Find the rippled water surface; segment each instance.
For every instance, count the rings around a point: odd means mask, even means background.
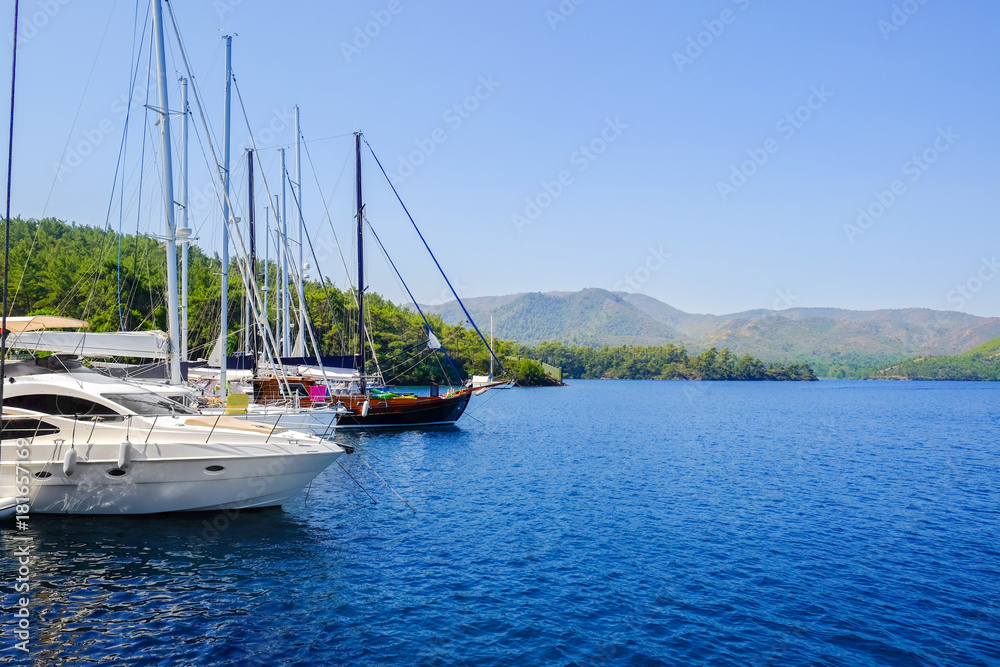
[[[565,388],[499,391],[476,397],[458,429],[337,436],[360,454],[342,459],[345,468],[377,501],[376,505],[337,464],[320,476],[307,494],[281,509],[226,516],[135,518],[33,517],[32,644],[28,659],[11,648],[14,598],[7,585],[2,659],[49,665],[123,664],[204,665],[362,664],[491,665],[998,665],[1000,656],[1000,385],[967,383],[680,383],[578,381]],[[13,531],[4,530],[3,578],[14,577]],[[375,475],[376,471],[415,509],[414,513]]]

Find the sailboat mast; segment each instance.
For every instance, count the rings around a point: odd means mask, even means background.
[[[181,250],[181,274],[180,353],[182,361],[188,361],[188,294],[189,290],[188,279],[188,256],[191,232],[188,222],[188,210],[189,196],[188,181],[189,151],[188,128],[188,96],[187,81],[186,77],[180,77],[181,91],[181,107],[182,119],[181,134],[182,156],[180,168],[181,172],[181,196],[180,200],[181,212],[181,224],[177,234],[182,243]]]
[[[355,134],[356,144],[356,186],[358,271],[357,300],[359,309],[358,326],[359,356],[358,368],[360,376],[360,382],[361,392],[365,390],[366,345],[364,306],[364,293],[365,289],[364,274],[363,227],[363,202],[362,189],[360,132]]]
[[[16,60],[17,52],[18,16],[19,5],[15,1],[14,8],[14,31],[11,38],[13,44],[11,98],[7,166],[6,213],[4,223],[4,248],[2,298],[2,303],[0,313],[0,409],[3,405],[4,385],[6,378],[6,365],[5,361],[7,350],[7,319],[9,278],[10,224],[10,212],[12,184],[13,152],[13,139],[15,115]]]
[[[270,334],[269,307],[269,290],[270,246],[270,222],[269,215],[270,205],[265,205],[265,232],[264,236],[265,246],[265,262],[263,276],[263,285],[264,321],[268,331]]]
[[[221,396],[225,398],[227,394],[228,320],[229,253],[229,236],[230,208],[229,204],[230,184],[230,136],[231,90],[232,72],[231,53],[232,35],[226,35],[226,76],[225,97],[223,186],[224,190],[223,202],[221,301],[220,313],[221,317],[219,349],[221,354],[219,383]]]
[[[304,282],[305,278],[304,259],[304,233],[303,228],[304,224],[302,206],[301,165],[301,136],[299,107],[294,105],[294,122],[296,138],[295,152],[296,170],[296,182],[294,191],[296,195],[298,224],[298,279],[297,284],[299,305],[298,332],[296,349],[305,354],[305,321]]]
[[[287,177],[285,157],[285,149],[281,148],[281,177],[282,181],[281,192],[281,243],[283,274],[281,287],[282,295],[282,348],[284,356],[290,356],[290,322],[289,318],[290,304],[290,296],[288,290],[289,272],[288,251],[286,183]]]
[[[252,289],[256,290],[257,282],[256,239],[254,195],[254,175],[253,160],[254,152],[251,148],[248,152],[248,222],[249,244],[249,258],[251,278],[250,283]],[[257,369],[257,326],[248,326],[249,344],[253,374],[256,375]]]
[[[170,345],[170,353],[168,363],[171,384],[180,384],[181,380],[179,339],[178,294],[176,236],[174,216],[174,201],[172,169],[168,96],[167,91],[165,53],[163,33],[162,10],[160,0],[152,0],[152,7],[157,67],[158,97],[159,111],[161,115],[161,149],[163,157],[163,191],[166,220],[167,286],[168,334]]]
[[[283,323],[284,273],[283,265],[284,253],[281,237],[281,221],[279,203],[279,195],[275,194],[274,199],[275,227],[276,249],[277,253],[275,309],[276,313],[275,336],[278,346],[279,356],[284,355],[283,340]]]

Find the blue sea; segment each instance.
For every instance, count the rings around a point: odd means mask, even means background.
[[[358,450],[320,475],[307,494],[278,510],[168,518],[32,517],[35,556],[30,604],[32,636],[27,657],[13,648],[14,596],[7,585],[1,660],[38,665],[846,665],[1000,665],[1000,385],[984,383],[729,383],[573,381],[566,388],[497,390],[476,398],[455,429],[337,435]],[[14,578],[13,531],[4,529],[3,580]]]

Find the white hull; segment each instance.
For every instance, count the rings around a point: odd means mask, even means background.
[[[247,444],[207,443],[161,443],[131,444],[129,451],[130,461],[121,469],[118,464],[120,444],[76,444],[78,459],[70,474],[65,473],[63,461],[71,447],[69,443],[16,445],[19,450],[29,452],[29,457],[14,459],[12,454],[15,447],[7,447],[0,470],[0,477],[5,483],[0,489],[0,497],[16,495],[10,484],[17,475],[30,474],[29,495],[30,513],[111,514],[135,514],[263,507],[279,505],[295,495],[345,451],[339,445],[310,438],[296,441]]]
[[[278,425],[239,420],[227,415],[201,416],[140,389],[96,374],[35,372],[32,365],[19,362],[17,381],[9,384],[5,395],[0,460],[0,516],[10,511],[10,497],[28,508],[28,514],[132,514],[254,508],[280,505],[294,496],[346,451],[335,443]],[[125,404],[159,410],[165,404],[176,407],[181,413],[141,415],[125,413]],[[74,415],[52,413],[61,407],[73,411]]]
[[[170,512],[257,508],[280,505],[295,496],[324,469],[344,452],[331,446],[327,451],[278,454],[271,456],[242,456],[237,452],[224,456],[177,460],[157,458],[132,462],[121,477],[110,476],[108,471],[117,470],[117,462],[97,459],[79,462],[71,476],[64,475],[61,463],[39,462],[22,463],[32,476],[29,497],[30,514],[146,514]],[[14,479],[14,464],[4,462],[2,479]],[[221,472],[205,472],[211,465],[224,468]],[[35,477],[40,472],[52,475],[44,479]]]

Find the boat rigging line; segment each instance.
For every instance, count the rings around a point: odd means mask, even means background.
[[[502,372],[506,372],[503,366],[496,356],[492,348],[488,343],[476,324],[430,248],[396,189],[366,137],[362,136],[372,155],[397,199],[425,247],[461,308]]]
[[[324,196],[318,176],[308,148],[308,142],[303,139],[303,143],[308,161],[315,180],[320,197],[324,204],[324,211],[336,244],[338,249],[338,253],[341,259],[349,285],[353,287],[353,283],[350,272],[343,254],[341,245],[333,223],[329,208],[329,202],[336,194],[350,158],[350,153],[347,154],[329,200]]]
[[[106,217],[105,228],[110,230],[110,216],[115,196],[115,189],[118,184],[119,172],[123,173],[119,191],[119,213],[117,261],[117,293],[119,324],[120,330],[125,331],[125,326],[122,305],[121,259],[124,204],[125,178],[122,167],[127,155],[127,144],[135,85],[139,69],[136,54],[135,34],[138,23],[138,14],[140,0],[136,0],[134,19],[130,65],[130,83],[122,136]],[[147,10],[137,52],[141,53],[145,39],[145,26],[148,20],[151,5],[147,4]],[[148,73],[147,75],[147,91],[148,89]]]
[[[111,9],[89,74],[69,132],[62,153],[64,159],[76,126],[96,65],[117,4],[116,0]],[[58,171],[53,178],[40,218],[43,220],[56,185],[59,181],[59,175]],[[20,277],[12,300],[15,304],[27,273],[27,259]],[[34,232],[27,256],[30,259],[37,242],[38,235],[41,229],[40,224]]]
[[[358,453],[357,458],[363,462],[383,483],[387,487],[416,515],[417,511],[389,484],[382,477],[375,469],[371,467],[365,459]]]
[[[249,301],[255,323],[263,339],[269,356],[276,361],[272,365],[276,376],[285,383],[288,394],[293,394],[287,378],[276,362],[280,358],[277,341],[269,327],[265,325],[263,308],[264,304],[255,283],[251,278],[247,264],[247,252],[239,226],[234,224],[234,220],[224,220],[223,223],[228,229],[231,224],[233,231],[234,243],[237,247],[237,264],[240,269],[239,274]],[[194,76],[173,10],[172,4],[169,0],[165,1],[177,41],[180,54],[189,78],[195,101],[215,167],[220,182],[224,182],[223,170],[216,153],[205,114],[200,89]],[[230,211],[234,210],[229,192],[224,192],[225,202]],[[208,169],[212,171],[199,134],[199,144]],[[264,185],[270,199],[270,192],[265,178]],[[251,133],[251,142],[255,141]],[[217,198],[222,202],[217,191]],[[255,143],[252,147],[256,150]]]
[[[338,459],[337,462],[338,464],[345,473],[351,479],[357,484],[359,488],[366,493],[371,500],[373,504],[377,504],[377,501],[361,484],[342,464]]]
[[[5,363],[6,352],[7,326],[8,279],[9,265],[10,231],[10,213],[11,205],[13,146],[15,100],[16,66],[19,0],[15,0],[14,7],[14,30],[12,40],[12,64],[8,148],[5,229],[5,236],[3,274],[3,295],[2,314],[0,314],[0,409],[3,404],[3,394],[6,368]]]
[[[421,317],[428,330],[428,345],[431,341],[432,331],[430,324],[409,288],[406,284],[388,252],[366,217],[366,221],[370,230],[396,274],[400,282],[403,286]],[[439,349],[443,352],[460,381],[462,377],[451,358],[442,345]],[[442,369],[443,374],[446,376]]]
[[[308,333],[309,338],[316,356],[317,362],[323,376],[324,382],[328,381],[325,365],[322,362],[322,358],[313,327],[307,311],[303,296],[304,292],[304,285],[302,290],[298,290],[300,321],[304,324],[305,332],[299,332],[299,337],[303,338],[305,333]],[[234,74],[233,82],[242,113],[249,132],[252,146],[256,151],[256,145],[251,126],[238,83]],[[304,280],[304,267],[300,266],[295,266],[294,260],[287,243],[287,238],[282,237],[281,241],[285,249],[286,255],[289,259],[289,263],[296,269],[300,286]],[[263,329],[270,329],[265,324],[258,311],[256,319],[258,326]],[[301,210],[299,206],[298,199],[295,194],[295,188],[291,188],[291,192],[293,200],[301,215]],[[267,179],[263,178],[263,184],[269,199],[271,195]],[[301,227],[308,239],[308,231],[306,225],[302,224]],[[242,239],[239,235],[239,230],[237,226],[236,233],[242,245]],[[288,176],[287,171],[281,175],[283,179]],[[327,288],[323,279],[323,284],[324,292],[326,292]],[[256,291],[255,276],[254,278],[254,291]],[[319,262],[315,258],[315,253],[313,250],[314,261]],[[331,303],[329,299],[329,295],[327,294],[328,303]],[[280,359],[280,353],[275,357]],[[247,282],[245,276],[243,281]],[[310,247],[312,247],[311,240],[310,241]]]
[[[63,159],[65,158],[66,152],[72,139],[80,113],[90,85],[106,37],[117,5],[117,0],[115,0],[109,12],[108,18],[103,32],[82,94],[62,152]],[[42,218],[47,210],[60,175],[58,171],[53,177],[52,183],[43,210]]]

